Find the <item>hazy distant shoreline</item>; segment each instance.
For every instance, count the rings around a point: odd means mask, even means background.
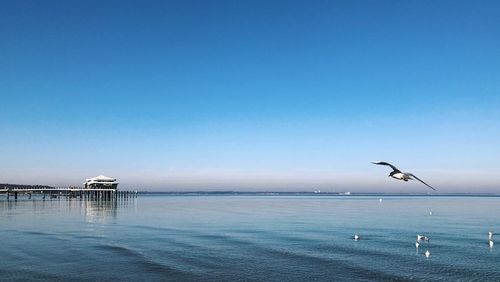
[[[189,196],[210,195],[233,196],[327,196],[348,197],[371,196],[377,197],[416,196],[448,197],[452,196],[457,197],[500,197],[500,193],[472,193],[444,192],[440,193],[436,192],[418,192],[420,193],[410,192],[405,193],[373,192],[369,193],[365,192],[335,191],[335,192],[303,191],[243,191],[221,190],[197,191],[149,191],[146,189],[141,190],[137,189],[124,187],[117,189],[123,191],[137,191],[138,194],[143,195],[170,195]],[[57,187],[42,185],[33,185],[0,183],[0,189],[6,190],[9,189],[20,189],[41,188],[48,189]]]
[[[138,191],[138,194],[143,195],[178,195],[183,196],[214,195],[241,196],[333,196],[346,197],[369,196],[391,197],[402,196],[426,196],[441,197],[445,196],[447,197],[451,196],[460,197],[500,197],[500,193],[428,193],[360,193],[352,192],[348,195],[342,194],[345,192],[323,192],[319,193],[309,192],[250,192],[228,191],[203,191],[183,192],[161,191]]]

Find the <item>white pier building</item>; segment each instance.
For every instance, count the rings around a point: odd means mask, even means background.
[[[118,183],[115,178],[108,177],[103,175],[100,175],[93,178],[86,179],[86,181],[84,184],[86,189],[115,189],[116,191]]]

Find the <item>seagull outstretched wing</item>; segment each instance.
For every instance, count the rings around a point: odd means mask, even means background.
[[[379,161],[377,162],[372,162],[373,164],[380,165],[385,165],[391,167],[396,173],[400,173],[401,171],[394,166],[386,162]]]
[[[405,173],[408,175],[416,179],[425,185],[432,189],[436,191],[436,189],[426,183],[422,180],[418,178],[418,177],[411,173]]]

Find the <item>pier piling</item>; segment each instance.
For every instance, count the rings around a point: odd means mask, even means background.
[[[12,195],[15,201],[24,196],[28,199],[41,199],[45,200],[49,195],[49,199],[74,199],[98,201],[125,201],[137,198],[137,191],[122,190],[101,188],[98,189],[74,187],[63,188],[59,187],[46,187],[25,186],[21,187],[4,187],[4,189],[0,189],[0,195],[5,194],[7,200],[10,200]]]

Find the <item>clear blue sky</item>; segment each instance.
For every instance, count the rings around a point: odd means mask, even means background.
[[[36,183],[54,185],[81,184],[85,178],[101,174],[117,177],[123,186],[155,190],[299,190],[396,192],[405,191],[427,191],[425,186],[388,179],[389,169],[369,164],[373,160],[385,160],[414,173],[444,192],[463,191],[500,191],[500,1],[178,1],[3,1],[0,15],[0,183]]]

